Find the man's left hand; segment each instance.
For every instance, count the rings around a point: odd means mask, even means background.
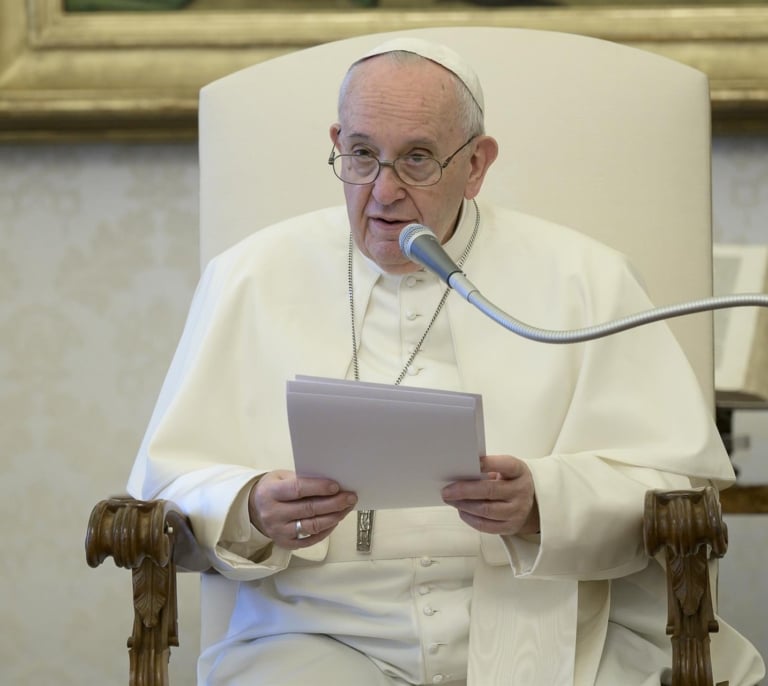
[[[456,508],[462,520],[477,530],[485,533],[507,535],[535,533],[539,531],[539,516],[533,480],[528,466],[520,459],[507,455],[494,455],[481,457],[481,471],[489,475],[487,479],[458,481],[448,485],[441,492],[445,503]]]

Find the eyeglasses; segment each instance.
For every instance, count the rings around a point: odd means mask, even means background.
[[[473,135],[453,153],[442,162],[430,156],[416,153],[401,156],[392,161],[380,160],[368,150],[363,149],[351,154],[335,154],[335,146],[331,151],[328,162],[337,177],[344,183],[356,185],[365,185],[373,183],[378,177],[383,167],[391,167],[398,179],[406,185],[421,187],[436,185],[441,179],[443,171],[457,154],[477,137]]]

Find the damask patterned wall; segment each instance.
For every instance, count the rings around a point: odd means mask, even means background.
[[[83,543],[88,516],[96,500],[121,491],[179,334],[197,277],[197,162],[195,145],[152,145],[0,146],[0,511],[2,517],[0,683],[21,686],[103,686],[128,683],[125,642],[131,628],[130,575],[108,563],[95,571],[86,566]],[[720,241],[761,242],[768,240],[768,139],[730,139],[715,142],[715,236]],[[732,524],[732,550],[724,562],[723,576],[737,584],[760,584],[764,567],[751,551],[765,551],[765,526],[744,527]],[[192,686],[197,639],[195,577],[184,578],[181,614],[182,647],[171,658],[172,684]],[[765,613],[733,596],[728,619],[767,649],[768,641],[760,624]]]
[[[0,484],[0,516],[2,520],[2,629],[0,641],[0,683],[22,686],[102,686],[127,683],[128,662],[125,643],[132,624],[130,573],[115,568],[111,561],[97,571],[86,567],[83,542],[90,509],[99,499],[122,491],[137,447],[180,331],[197,276],[197,178],[194,146],[97,146],[2,147],[0,151],[0,394],[2,480]],[[174,656],[173,669],[183,666],[181,684],[193,684],[193,657],[196,638],[181,638],[190,657]]]

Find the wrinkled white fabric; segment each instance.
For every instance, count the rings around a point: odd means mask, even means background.
[[[468,533],[450,508],[435,508],[433,526],[419,526],[420,510],[380,514],[370,558],[356,558],[348,523],[324,542],[295,553],[272,546],[249,524],[245,496],[253,481],[266,470],[293,467],[285,407],[285,382],[298,374],[343,378],[349,373],[351,350],[346,275],[348,228],[345,208],[331,208],[262,230],[212,261],[200,282],[181,341],[129,481],[134,497],[173,499],[190,517],[197,537],[232,591],[233,610],[222,609],[225,626],[201,660],[201,677],[236,644],[239,657],[248,660],[241,638],[256,641],[304,626],[371,653],[381,667],[414,684],[456,677],[455,661],[429,652],[436,631],[452,631],[453,645],[465,644],[471,686],[524,683],[534,686],[608,684],[639,686],[658,682],[672,656],[666,626],[666,595],[663,569],[644,555],[641,533],[644,492],[713,482],[722,487],[733,480],[732,470],[694,376],[668,328],[662,322],[589,343],[558,347],[531,342],[509,333],[452,294],[445,306],[438,350],[453,349],[445,369],[453,369],[461,389],[483,394],[488,454],[513,454],[527,461],[534,478],[541,521],[541,536],[501,537]],[[481,228],[464,270],[491,301],[526,322],[548,328],[577,328],[651,307],[625,258],[575,232],[516,212],[481,205]],[[711,641],[716,680],[729,678],[732,686],[753,686],[763,675],[762,661],[746,641],[724,624]],[[437,568],[442,558],[450,574],[433,582],[452,621],[440,625],[441,613],[425,614],[416,572]],[[355,300],[364,321],[379,274],[359,258],[355,263]],[[386,296],[375,317],[393,316],[393,346],[405,346],[400,327],[406,315],[386,304]],[[374,581],[383,588],[375,597],[363,592]],[[456,550],[444,548],[458,533]],[[429,368],[429,352],[419,363]],[[405,357],[392,366],[398,373]]]

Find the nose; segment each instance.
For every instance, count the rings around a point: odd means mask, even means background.
[[[383,205],[389,205],[396,201],[405,197],[405,185],[399,178],[395,172],[391,163],[381,163],[381,168],[379,174],[373,183],[373,195],[376,201]]]

